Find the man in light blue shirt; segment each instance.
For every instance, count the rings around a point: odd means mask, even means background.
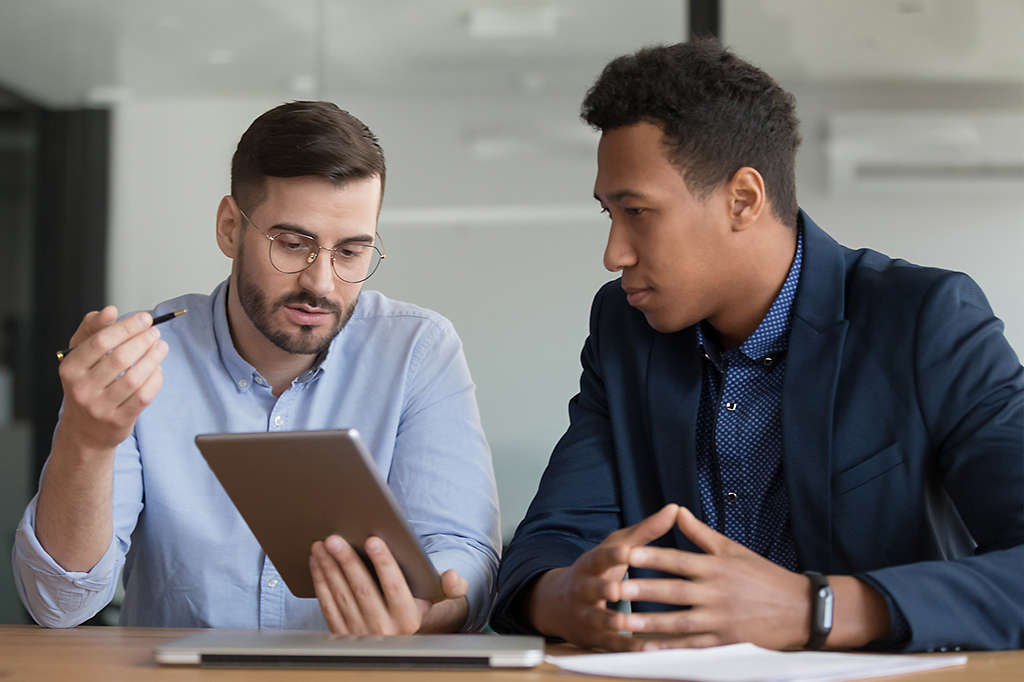
[[[376,226],[386,173],[378,141],[364,124],[328,102],[294,102],[261,115],[241,138],[232,162],[232,193],[219,203],[216,232],[219,247],[233,262],[230,277],[209,295],[187,295],[119,320],[113,306],[87,314],[70,342],[74,350],[59,365],[65,401],[38,495],[29,503],[16,535],[12,562],[18,591],[32,617],[43,626],[70,627],[89,619],[110,601],[123,565],[125,590],[121,624],[188,627],[325,628],[351,634],[478,630],[487,620],[500,547],[497,497],[491,461],[461,343],[451,324],[439,314],[360,289],[384,256]],[[439,572],[447,599],[433,604],[412,597],[385,543],[374,537],[364,546],[384,587],[379,587],[352,547],[336,535],[313,545],[310,563],[318,600],[293,597],[194,445],[198,433],[358,428],[412,527]],[[152,316],[186,308],[189,313],[157,329]]]

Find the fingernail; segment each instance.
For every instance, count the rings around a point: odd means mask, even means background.
[[[378,554],[382,552],[383,548],[382,541],[377,538],[369,538],[366,543],[366,548],[368,552],[374,554]]]
[[[648,554],[645,550],[641,549],[635,549],[631,552],[630,559],[630,563],[636,563],[643,562],[648,559]]]
[[[624,583],[621,587],[620,594],[623,599],[630,599],[636,596],[637,591],[636,586],[628,583]]]
[[[326,538],[325,545],[332,551],[341,551],[344,546],[343,540],[337,536],[333,535]]]

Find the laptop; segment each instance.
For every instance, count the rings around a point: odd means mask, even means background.
[[[542,637],[481,634],[445,634],[390,636],[335,636],[325,631],[265,630],[207,630],[158,646],[154,652],[155,661],[165,665],[191,665],[229,667],[400,668],[478,669],[495,668],[530,668],[542,663],[545,643]]]

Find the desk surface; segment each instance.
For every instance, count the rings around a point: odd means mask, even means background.
[[[386,681],[396,679],[408,682],[439,682],[443,680],[477,680],[519,682],[586,680],[611,680],[616,679],[565,674],[548,663],[531,670],[460,671],[435,671],[268,669],[205,669],[194,667],[160,667],[153,662],[152,650],[160,644],[194,632],[182,629],[100,627],[83,627],[67,630],[50,630],[29,626],[0,626],[0,680],[39,681],[81,680],[125,681],[172,680],[180,682],[197,679],[225,682],[280,679],[307,680],[313,679]],[[906,680],[915,682],[984,680],[994,682],[1020,682],[1024,677],[1024,651],[968,653],[968,662],[966,666],[875,680]],[[583,653],[568,645],[549,646],[549,653],[553,655]]]

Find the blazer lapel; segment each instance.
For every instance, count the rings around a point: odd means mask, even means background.
[[[845,268],[842,248],[819,228],[801,210],[800,218],[804,226],[804,263],[792,318],[782,408],[785,478],[790,500],[792,527],[801,568],[827,571],[831,554],[831,455],[835,394],[848,324],[844,318]]]
[[[696,484],[696,457],[695,426],[702,379],[695,333],[691,328],[675,334],[654,334],[647,376],[649,421],[653,454],[657,464],[664,500],[685,506],[701,519],[703,515]],[[674,531],[676,547],[696,549],[677,527]]]

